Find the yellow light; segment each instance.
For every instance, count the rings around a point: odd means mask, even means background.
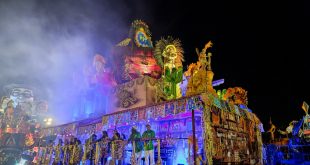
[[[52,118],[48,118],[48,122],[51,122],[52,120]]]
[[[51,125],[51,122],[48,122],[45,124],[50,125]]]

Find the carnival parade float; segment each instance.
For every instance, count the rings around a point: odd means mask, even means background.
[[[272,123],[271,118],[269,124],[270,124],[270,128],[267,132],[263,134],[264,150],[264,154],[263,158],[264,164],[310,164],[310,117],[308,113],[309,105],[303,101],[302,108],[306,114],[300,119],[291,121],[287,127],[284,131],[279,129]]]
[[[37,159],[36,164],[92,164],[116,164],[117,161],[122,160],[122,164],[141,164],[148,161],[145,145],[152,141],[155,164],[162,164],[169,165],[234,163],[245,164],[263,164],[262,150],[261,123],[255,114],[248,108],[247,91],[240,87],[235,87],[215,90],[214,87],[220,85],[224,80],[213,81],[214,74],[211,67],[212,54],[209,50],[212,46],[212,41],[207,42],[201,50],[197,49],[197,62],[189,65],[185,70],[183,65],[184,59],[181,41],[170,36],[162,38],[154,44],[151,39],[151,33],[147,24],[139,19],[132,23],[128,37],[114,47],[112,53],[112,67],[108,69],[104,65],[109,62],[105,60],[104,56],[97,54],[94,58],[95,75],[86,74],[91,85],[91,90],[96,93],[96,104],[86,100],[79,102],[79,116],[88,116],[87,119],[77,121],[57,126],[42,128],[39,133],[41,138],[55,136],[50,142],[44,145],[37,144]],[[146,127],[156,133],[152,138],[145,138],[144,133]],[[143,133],[142,137],[132,140],[132,130]],[[132,154],[140,152],[140,141],[144,146],[142,155]],[[89,111],[96,115],[90,116]],[[106,147],[110,150],[101,149]]]
[[[4,87],[4,89],[7,95],[1,98],[0,121],[0,164],[15,164],[23,158],[32,160],[34,157],[35,151],[33,150],[35,145],[39,138],[39,129],[43,126],[47,124],[51,124],[52,120],[47,114],[48,106],[46,101],[38,99],[35,99],[34,93],[34,89],[30,87],[23,84],[11,84]],[[29,152],[26,154],[24,153]]]

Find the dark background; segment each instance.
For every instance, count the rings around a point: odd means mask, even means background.
[[[132,8],[132,18],[145,18],[145,21],[149,24],[155,40],[162,36],[170,35],[180,38],[184,46],[186,65],[197,60],[195,49],[197,46],[200,50],[208,40],[212,40],[215,46],[210,50],[213,52],[212,63],[212,68],[215,74],[215,79],[225,78],[225,84],[218,87],[216,89],[238,86],[245,88],[248,92],[249,106],[258,116],[264,124],[265,130],[269,129],[269,117],[271,117],[274,124],[284,130],[291,120],[298,120],[305,114],[301,107],[303,101],[310,103],[309,97],[310,71],[308,61],[309,50],[307,49],[309,45],[309,27],[310,13],[308,1],[302,1],[287,3],[281,3],[262,1],[254,3],[250,2],[230,1],[225,2],[215,1],[207,1],[199,2],[189,1],[185,3],[179,1],[175,2],[163,2],[151,3],[145,7],[151,10],[143,13],[136,8]],[[152,17],[148,21],[148,16]]]
[[[17,24],[16,28],[24,34],[33,33],[36,28],[28,24],[32,28],[23,29],[23,23],[28,21],[36,23],[40,27],[38,31],[42,34],[38,40],[44,43],[46,35],[50,41],[43,45],[52,50],[63,44],[61,41],[75,37],[84,38],[88,45],[83,44],[91,49],[87,52],[90,60],[96,52],[109,56],[111,47],[127,37],[131,22],[136,19],[142,19],[148,24],[152,33],[153,42],[169,35],[181,39],[185,53],[185,62],[184,66],[197,61],[196,47],[201,50],[208,41],[212,40],[214,44],[211,50],[213,54],[212,59],[212,68],[215,75],[214,80],[224,78],[226,82],[216,89],[240,86],[248,91],[249,107],[263,122],[265,129],[270,128],[268,123],[270,116],[277,127],[285,128],[291,120],[299,120],[304,114],[301,106],[303,101],[310,103],[309,95],[310,71],[308,67],[310,6],[308,1],[281,2],[263,1],[256,2],[250,1],[203,1],[199,2],[191,1],[182,1],[116,0],[105,1],[100,0],[88,1],[84,0],[48,1],[40,0],[18,1],[0,0],[0,6],[3,12],[0,16],[0,22],[1,26],[13,23]],[[21,82],[35,85],[38,88],[44,88],[51,93],[55,90],[51,86],[57,86],[60,92],[46,98],[67,98],[66,96],[60,97],[63,88],[61,79],[70,82],[67,75],[59,74],[63,77],[57,77],[59,72],[67,71],[71,73],[69,66],[79,67],[79,61],[74,61],[78,56],[73,54],[73,58],[54,63],[55,59],[61,59],[64,55],[44,53],[32,51],[37,49],[36,45],[41,45],[38,41],[26,41],[32,37],[20,38],[21,34],[5,36],[10,28],[0,28],[0,37],[4,35],[4,42],[0,42],[0,58],[1,85],[14,82]],[[21,39],[34,47],[24,56],[21,64],[16,64],[21,55],[17,54],[13,56],[4,49],[8,46],[2,44]],[[30,56],[36,64],[23,68]],[[43,62],[44,74],[41,74],[42,69],[36,67],[38,62]],[[26,70],[31,72],[14,75],[19,70]],[[53,55],[56,57],[50,61],[43,61]],[[57,112],[57,106],[51,106],[52,111]],[[81,47],[71,48],[78,52]],[[13,74],[7,74],[9,69]]]

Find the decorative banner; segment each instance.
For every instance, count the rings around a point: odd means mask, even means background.
[[[176,104],[176,113],[175,111],[176,114],[183,113],[186,111],[186,99],[180,99],[182,100],[178,100]]]
[[[81,127],[80,126],[77,130],[77,134],[78,136],[83,134],[84,133]]]
[[[196,108],[197,110],[204,111],[205,108],[200,96],[199,95],[196,99],[195,97],[195,102]]]
[[[122,114],[120,113],[115,115],[114,116],[114,125],[118,125],[121,121]]]
[[[166,103],[165,106],[165,115],[168,116],[176,114],[174,112],[175,107],[174,102],[168,102],[170,103]]]
[[[154,107],[147,107],[145,111],[146,111],[145,114],[147,120],[148,118],[148,120],[153,118],[153,112],[154,110],[155,112]]]
[[[165,105],[161,104],[162,105],[155,106],[154,109],[154,118],[161,118],[165,117],[166,113],[165,115]]]
[[[120,120],[119,124],[121,124],[128,123],[130,119],[130,112],[127,112],[119,114],[120,116]]]
[[[57,127],[55,133],[60,134],[61,134],[61,128],[59,127]]]
[[[115,123],[114,117],[115,119],[114,115],[110,115],[109,117],[108,115],[108,125],[114,125]]]
[[[102,119],[102,123],[103,125],[107,125],[108,124],[108,120],[110,116],[109,117],[107,116],[103,116]]]
[[[187,111],[190,111],[194,109],[195,110],[196,109],[195,102],[193,97],[189,98],[187,100]]]
[[[132,122],[136,122],[138,119],[138,110],[133,110],[135,111],[131,111],[130,114],[130,121]]]
[[[169,126],[169,122],[167,121],[163,122],[160,124],[160,132],[168,132]]]
[[[141,121],[146,120],[146,113],[145,109],[139,109],[138,112],[138,120]]]
[[[101,132],[103,127],[103,124],[101,123],[97,123],[95,126],[96,133],[97,132]]]

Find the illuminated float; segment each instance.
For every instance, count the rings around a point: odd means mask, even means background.
[[[128,137],[133,126],[142,133],[145,129],[145,124],[149,123],[156,134],[155,161],[159,164],[175,165],[180,164],[197,164],[201,162],[210,164],[225,163],[241,163],[246,164],[255,163],[262,164],[262,156],[261,121],[247,107],[247,92],[239,87],[232,88],[217,91],[212,87],[221,84],[224,80],[213,81],[214,74],[211,67],[211,60],[212,54],[207,50],[213,45],[209,41],[200,52],[197,48],[198,62],[191,64],[183,73],[183,51],[180,40],[171,37],[163,38],[156,43],[154,49],[148,27],[143,21],[133,21],[129,37],[118,44],[113,51],[113,70],[117,84],[111,92],[114,98],[110,100],[114,107],[105,115],[54,127],[47,127],[41,131],[41,136],[58,135],[57,139],[67,139],[73,136],[78,137],[83,142],[93,134],[98,134],[99,138],[102,130],[107,130],[110,137],[115,129],[119,132]],[[136,156],[132,153],[132,145],[128,144],[126,148],[126,162],[136,164],[130,157]],[[90,144],[85,142],[84,149],[89,148]],[[86,154],[82,161],[86,162]]]
[[[48,106],[46,101],[35,99],[34,94],[34,89],[30,87],[23,84],[12,84],[4,87],[7,96],[3,96],[1,100],[0,119],[0,164],[15,164],[20,161],[22,157],[25,157],[24,152],[32,150],[34,146],[39,138],[39,130],[42,126],[46,126],[52,124],[52,119],[47,115]]]
[[[265,135],[269,136],[263,136],[265,153],[264,160],[265,164],[309,164],[310,162],[309,151],[310,153],[310,117],[308,113],[309,105],[304,101],[301,108],[305,111],[305,115],[300,120],[296,121],[296,120],[291,121],[285,131],[277,129],[278,135],[275,139],[276,127],[270,120],[270,128]]]

